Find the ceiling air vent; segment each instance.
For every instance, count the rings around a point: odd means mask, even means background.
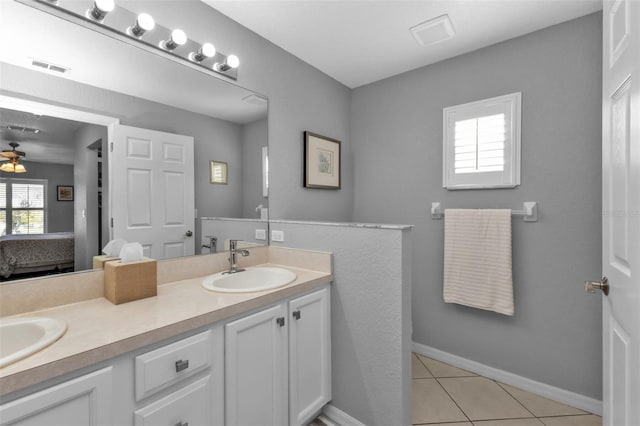
[[[43,60],[37,59],[32,59],[32,66],[60,73],[64,73],[69,72],[70,68],[50,63]]]
[[[453,38],[455,35],[455,30],[449,16],[445,14],[419,24],[410,28],[410,31],[415,40],[422,46],[429,46]]]
[[[243,100],[247,103],[259,106],[262,106],[268,103],[267,99],[264,98],[255,94],[251,94],[243,98]]]

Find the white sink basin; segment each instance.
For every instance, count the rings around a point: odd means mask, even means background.
[[[202,283],[203,287],[209,290],[221,292],[233,293],[237,293],[261,291],[277,288],[288,284],[294,281],[297,277],[295,273],[287,269],[276,267],[249,267],[244,271],[231,274],[219,273],[206,277]]]
[[[3,367],[39,351],[59,339],[65,332],[67,328],[66,323],[60,320],[50,318],[30,317],[22,318],[0,319],[0,367]]]

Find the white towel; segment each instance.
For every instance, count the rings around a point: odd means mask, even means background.
[[[514,312],[513,291],[512,262],[511,210],[505,209],[446,209],[444,217],[444,301],[492,311],[512,316]]]

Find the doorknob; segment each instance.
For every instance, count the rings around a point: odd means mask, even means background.
[[[597,289],[601,290],[604,294],[605,296],[609,294],[609,285],[607,277],[603,277],[600,282],[590,281],[585,281],[585,291],[589,292],[590,293],[595,293]]]

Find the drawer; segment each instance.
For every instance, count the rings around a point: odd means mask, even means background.
[[[139,401],[157,392],[199,372],[209,367],[211,363],[212,353],[212,335],[210,330],[162,347],[135,357],[135,387],[136,401]]]
[[[189,385],[184,387],[173,393],[141,409],[134,412],[135,426],[175,426],[180,425],[184,426],[213,425],[213,417],[211,399],[211,376],[207,376]]]

